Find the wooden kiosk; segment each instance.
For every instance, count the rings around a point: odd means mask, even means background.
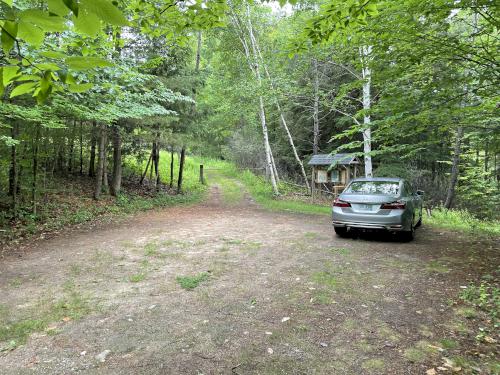
[[[359,159],[351,154],[341,153],[336,154],[319,154],[313,155],[311,159],[308,163],[312,168],[311,195],[313,201],[315,196],[323,193],[336,196],[342,192],[351,179],[361,176],[363,167]]]

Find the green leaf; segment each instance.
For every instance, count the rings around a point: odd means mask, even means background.
[[[13,3],[13,0],[2,0],[2,2],[3,2],[11,7],[12,7]]]
[[[65,16],[69,13],[70,9],[65,4],[63,0],[48,0],[48,6],[49,12],[53,13],[59,16]]]
[[[76,70],[86,70],[101,67],[105,67],[113,65],[108,61],[104,59],[97,57],[80,57],[74,56],[76,57],[67,57],[66,62],[71,69]]]
[[[42,63],[35,65],[41,70],[45,70],[56,71],[61,70],[61,67],[53,63]]]
[[[28,75],[23,75],[20,77],[15,80],[17,81],[39,81],[41,77],[36,75],[32,75],[26,74]]]
[[[45,52],[41,52],[40,55],[48,58],[57,59],[63,59],[67,57],[67,55],[61,52],[53,51],[43,51]]]
[[[3,82],[4,86],[6,86],[10,84],[18,74],[19,68],[18,66],[4,66],[3,69]]]
[[[25,21],[31,23],[40,27],[45,31],[57,32],[61,32],[66,29],[65,22],[64,18],[57,16],[52,16],[45,12],[37,9],[30,9],[20,12],[19,17],[20,21]]]
[[[38,82],[27,82],[29,83],[25,83],[18,86],[13,89],[10,95],[10,99],[33,91]]]
[[[70,92],[77,93],[79,93],[87,91],[93,87],[93,84],[91,83],[87,83],[83,84],[72,84],[68,86]]]
[[[3,50],[5,54],[9,54],[10,51],[13,47],[15,43],[17,35],[18,29],[18,23],[10,21],[5,21],[2,28],[2,32],[0,37]]]
[[[75,26],[76,30],[86,35],[93,37],[97,35],[101,30],[102,24],[101,26],[101,21],[98,16],[94,13],[90,13],[87,9],[83,9],[80,13],[79,17],[73,17],[73,22]]]
[[[89,13],[93,13],[103,21],[106,23],[117,26],[124,26],[128,25],[128,21],[123,14],[111,1],[107,0],[81,0],[80,5],[81,9],[86,9]]]
[[[24,20],[21,20],[19,23],[18,37],[22,39],[27,43],[35,47],[39,47],[43,43],[45,32],[39,27],[31,23]]]

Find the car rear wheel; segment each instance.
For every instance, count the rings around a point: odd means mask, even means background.
[[[414,220],[413,218],[410,228],[410,230],[401,232],[401,237],[403,241],[408,242],[412,241],[414,239],[415,229]]]
[[[348,231],[347,227],[334,227],[335,233],[340,237],[347,237],[348,235]]]

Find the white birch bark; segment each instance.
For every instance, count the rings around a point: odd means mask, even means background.
[[[262,129],[264,141],[265,150],[266,162],[270,171],[271,182],[274,194],[279,195],[279,192],[277,184],[277,180],[271,157],[271,150],[265,113],[264,101],[262,96],[259,92],[259,115],[261,122]],[[262,78],[260,72],[259,61],[257,52],[256,47],[254,42],[255,40],[253,33],[253,28],[250,17],[250,8],[247,3],[247,18],[250,41],[252,48],[254,60],[253,62],[255,75],[256,76],[259,89],[263,88],[262,87]]]
[[[371,70],[369,66],[369,58],[372,50],[372,46],[362,46],[360,50],[362,66],[363,90],[363,109],[368,112],[371,108]],[[365,177],[373,177],[371,153],[371,122],[370,115],[365,114],[363,124],[364,161],[365,163]]]
[[[254,36],[253,29],[251,23],[249,23],[249,32],[252,44],[255,48],[262,65],[267,78],[269,80],[272,89],[275,94],[275,103],[277,107],[278,111],[280,115],[280,121],[287,135],[288,140],[293,152],[295,158],[299,166],[306,185],[306,189],[310,190],[310,186],[309,184],[307,175],[305,171],[303,163],[299,156],[296,148],[294,142],[293,138],[290,131],[285,117],[276,93],[276,88],[270,74],[261,52],[258,42]],[[248,12],[248,4],[247,6],[247,15],[250,21],[250,16]]]
[[[318,144],[319,146],[319,86],[318,65],[318,61],[314,57],[313,62],[313,73],[314,75],[313,80],[314,92],[313,115],[313,154],[316,155],[319,150]]]

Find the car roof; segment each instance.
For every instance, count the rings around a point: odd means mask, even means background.
[[[358,178],[351,180],[351,182],[358,181],[382,181],[401,182],[405,180],[401,178],[382,177],[371,177],[369,178]]]

